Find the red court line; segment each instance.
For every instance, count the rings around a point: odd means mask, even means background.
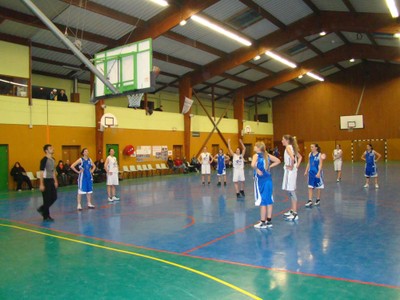
[[[264,269],[270,271],[280,272],[311,277],[341,281],[361,284],[365,285],[369,285],[388,288],[395,289],[399,289],[400,291],[400,286],[396,286],[385,284],[364,281],[352,279],[337,277],[326,275],[315,274],[288,270],[276,268],[260,266],[243,263],[224,260],[212,258],[208,258],[194,255],[188,255],[184,254],[184,256],[205,260],[218,262],[247,267],[258,269]]]
[[[109,240],[95,237],[72,233],[60,230],[50,228],[42,226],[35,225],[28,223],[1,218],[0,220],[10,221],[15,223],[20,224],[26,225],[31,227],[45,229],[49,231],[57,232],[74,236],[85,238],[89,238],[95,240],[123,246],[139,248],[140,249],[162,253],[164,253],[198,259],[212,261],[234,265],[253,268],[257,269],[261,269],[286,273],[297,275],[327,279],[338,281],[350,282],[359,284],[376,286],[400,290],[400,286],[394,286],[390,285],[364,281],[344,278],[336,277],[327,275],[323,275],[308,273],[299,272],[275,268],[254,265],[224,260],[212,258],[208,258],[199,256],[170,251],[158,249],[150,248],[142,246]]]
[[[254,226],[254,223],[253,223],[229,233],[214,239],[208,242],[195,247],[185,251],[181,253],[183,254],[187,254],[210,245],[235,234],[238,233],[242,232],[249,228]],[[279,212],[272,215],[272,217],[275,217],[282,214],[287,211],[288,211],[288,208],[285,208],[285,209]]]

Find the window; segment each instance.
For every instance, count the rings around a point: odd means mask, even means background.
[[[28,79],[24,78],[20,78],[2,75],[0,75],[0,95],[16,96],[21,97],[28,97]]]

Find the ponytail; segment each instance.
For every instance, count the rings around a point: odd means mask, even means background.
[[[283,137],[287,142],[288,140],[288,144],[293,146],[294,154],[294,156],[298,156],[297,155],[299,151],[299,149],[296,136],[292,136],[288,134],[284,135]]]

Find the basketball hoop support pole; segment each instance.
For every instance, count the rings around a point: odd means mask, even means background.
[[[65,46],[73,52],[81,62],[87,66],[89,70],[99,78],[114,94],[118,94],[119,92],[103,75],[75,46],[69,39],[65,37],[61,31],[51,22],[31,0],[21,0],[32,12],[34,14],[46,25],[53,34],[63,42]]]

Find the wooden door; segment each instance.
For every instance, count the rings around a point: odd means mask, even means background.
[[[211,153],[214,157],[214,155],[218,154],[219,150],[219,144],[212,144],[212,151]]]
[[[80,155],[81,150],[81,146],[73,146],[63,145],[62,148],[62,158],[61,158],[64,162],[67,160],[69,160],[71,164],[81,157],[81,153]]]
[[[178,156],[181,160],[183,158],[182,153],[183,146],[181,145],[173,145],[173,159],[177,158]]]

